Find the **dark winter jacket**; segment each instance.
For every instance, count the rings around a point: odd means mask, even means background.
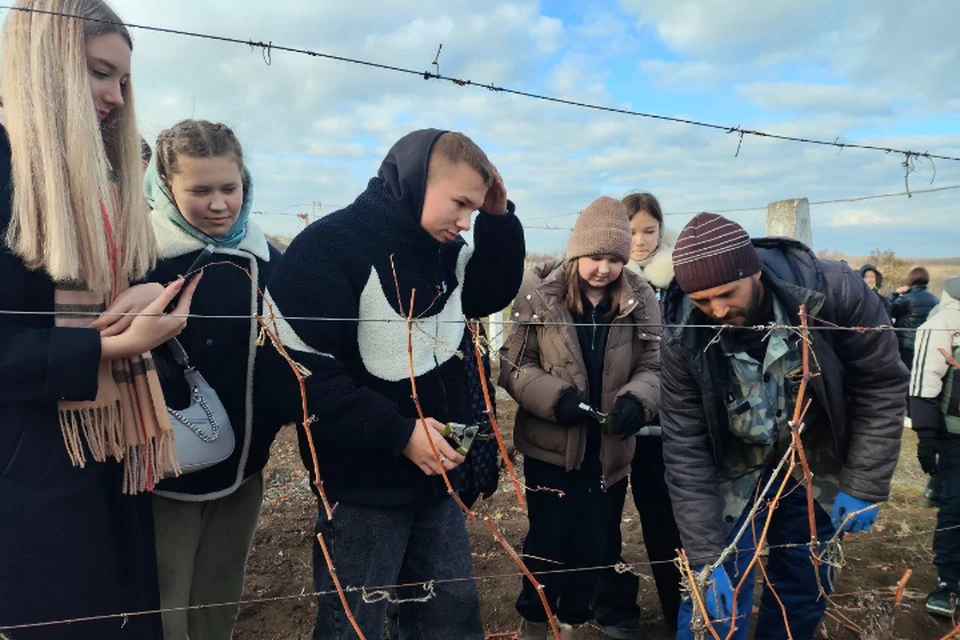
[[[365,191],[351,205],[320,220],[298,235],[285,253],[268,286],[268,297],[277,315],[278,331],[291,356],[311,374],[306,379],[307,400],[324,488],[332,501],[373,505],[407,505],[437,497],[444,491],[439,478],[427,476],[402,453],[414,428],[421,428],[412,396],[407,324],[413,291],[413,363],[418,397],[425,416],[441,421],[469,422],[474,418],[462,349],[471,348],[463,317],[480,318],[507,306],[520,286],[525,250],[522,228],[511,203],[506,216],[479,213],[474,230],[475,250],[462,240],[441,244],[421,227],[420,219],[426,186],[428,158],[440,131],[429,130],[412,133],[396,144]],[[270,391],[280,420],[302,422],[299,390],[288,365],[266,346],[261,354],[275,388]],[[301,433],[301,456],[312,475],[313,464]]]
[[[590,385],[589,364],[597,360],[585,358],[574,320],[565,303],[567,285],[566,264],[553,261],[536,266],[527,271],[513,308],[513,319],[519,323],[501,351],[501,369],[499,383],[520,405],[513,434],[517,448],[527,456],[571,470],[581,468],[586,454],[590,430],[599,427],[586,421],[571,428],[557,425],[555,411],[561,396],[573,388],[582,402],[590,402],[598,410],[608,414],[619,397],[628,396],[643,404],[648,422],[656,416],[660,399],[659,362],[659,340],[654,329],[660,325],[660,312],[652,289],[644,279],[628,269],[622,273],[629,296],[620,314],[610,323],[604,351],[600,360],[601,385]],[[611,486],[628,475],[635,448],[634,438],[624,440],[618,435],[604,435],[599,449],[604,486]]]
[[[905,294],[892,293],[889,298],[891,305],[891,316],[896,327],[901,351],[913,353],[916,337],[916,331],[926,320],[930,312],[938,303],[936,296],[929,292],[926,285],[913,285]]]
[[[210,500],[229,495],[246,479],[262,470],[268,459],[270,447],[280,425],[257,414],[260,402],[254,402],[254,378],[259,324],[253,318],[191,318],[187,326],[178,338],[195,367],[216,392],[227,411],[235,436],[236,445],[231,458],[209,468],[162,481],[155,493],[180,500]],[[204,271],[191,305],[191,314],[211,316],[249,316],[262,313],[262,304],[256,286],[264,290],[269,276],[279,261],[280,253],[268,244],[262,230],[251,220],[245,238],[236,249],[218,248],[210,261],[215,263],[230,262],[248,271],[254,277],[255,283],[241,270],[225,264],[215,264]],[[203,248],[203,243],[187,234],[157,210],[153,212],[154,229],[162,256],[151,278],[165,284],[186,273]],[[165,376],[162,380],[166,394],[183,379],[168,380]],[[157,360],[171,358],[169,350],[163,347],[156,351]]]
[[[115,463],[94,463],[88,453],[84,469],[71,466],[58,422],[58,400],[92,401],[97,395],[97,373],[100,361],[100,336],[95,329],[54,327],[54,284],[45,273],[29,270],[2,242],[11,218],[11,152],[5,132],[0,128],[0,311],[34,312],[39,315],[0,315],[0,626],[154,609],[159,606],[150,495],[130,496],[121,495],[121,467]],[[15,640],[134,640],[160,638],[160,616],[140,616],[122,620],[79,623],[8,632]]]
[[[708,347],[716,333],[715,329],[672,326],[709,324],[708,318],[696,309],[674,282],[665,296],[661,416],[667,477],[684,546],[690,557],[713,558],[725,547],[717,468],[731,439],[724,395],[731,374],[721,347]],[[900,359],[893,332],[813,330],[811,334],[813,357],[823,374],[812,380],[809,389],[823,419],[808,425],[804,440],[836,448],[844,461],[840,490],[870,502],[886,501],[899,452],[909,374]],[[775,295],[789,314],[792,324],[799,324],[798,308],[805,305],[815,327],[833,324],[846,327],[883,325],[886,321],[881,301],[846,264],[819,259],[800,242],[779,238],[754,239],[763,265],[762,274],[768,295]]]
[[[890,301],[880,292],[883,285],[883,274],[873,265],[868,263],[862,266],[859,271],[861,278],[863,278],[868,271],[872,271],[875,274],[876,286],[871,289],[878,294],[881,298],[888,316],[890,315]]]

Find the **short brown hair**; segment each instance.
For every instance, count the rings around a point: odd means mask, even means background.
[[[929,272],[923,267],[915,267],[908,273],[904,281],[905,286],[928,285],[930,279]]]
[[[466,135],[458,132],[447,132],[439,136],[432,149],[428,167],[428,182],[434,177],[436,169],[442,166],[454,165],[461,162],[466,163],[480,175],[488,187],[492,184],[495,171],[492,164],[483,150]]]
[[[642,211],[646,212],[657,221],[662,230],[664,223],[662,210],[659,202],[655,196],[648,192],[637,192],[629,194],[621,200],[627,210],[629,221]]]
[[[206,121],[187,119],[160,133],[157,141],[155,153],[157,157],[156,166],[159,175],[163,181],[169,185],[171,177],[179,171],[177,160],[180,154],[196,158],[203,158],[233,155],[242,172],[244,166],[242,148],[233,131],[225,124]]]

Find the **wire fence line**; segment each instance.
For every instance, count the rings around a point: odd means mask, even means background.
[[[599,112],[611,113],[708,129],[738,136],[741,144],[745,136],[802,144],[835,148],[839,150],[853,149],[905,156],[904,164],[908,176],[912,168],[911,164],[915,159],[938,160],[960,162],[960,156],[933,153],[887,146],[858,143],[841,142],[839,138],[832,140],[780,134],[773,132],[708,122],[694,119],[615,107],[540,93],[440,74],[436,58],[432,64],[437,66],[438,71],[421,70],[298,47],[276,44],[271,41],[238,38],[229,36],[145,24],[125,23],[27,7],[0,5],[0,10],[20,11],[109,24],[122,24],[128,28],[246,46],[252,50],[259,49],[266,65],[271,65],[273,52],[285,52],[386,71],[420,78],[451,83],[459,87],[471,87],[484,89],[494,92]]]

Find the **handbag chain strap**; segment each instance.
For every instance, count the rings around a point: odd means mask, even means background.
[[[205,442],[211,443],[217,440],[219,433],[219,423],[203,396],[197,387],[193,387],[193,398],[201,407],[205,413],[212,428],[212,434],[208,435],[202,431],[201,427],[197,425],[188,419],[179,410],[168,409],[169,414],[173,415],[178,421],[187,427],[199,438]]]

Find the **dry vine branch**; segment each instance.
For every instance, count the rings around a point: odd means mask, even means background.
[[[764,505],[764,500],[782,473],[783,477],[774,497],[765,505],[768,511],[759,540],[755,539],[754,552],[733,593],[731,624],[726,640],[732,639],[737,627],[737,610],[739,594],[755,565],[762,564],[761,558],[774,513],[799,462],[803,472],[811,539],[810,545],[811,557],[820,593],[824,593],[819,574],[820,559],[816,525],[814,495],[812,483],[813,477],[807,461],[801,437],[804,427],[804,419],[813,400],[805,398],[810,379],[816,376],[810,372],[810,339],[806,308],[802,304],[799,309],[800,326],[802,375],[790,427],[791,431],[791,442],[763,488],[755,498],[750,510],[733,539],[716,560],[699,578],[695,579],[688,563],[681,559],[681,566],[686,566],[691,593],[696,597],[699,606],[695,610],[692,624],[696,625],[699,614],[709,631],[716,636],[701,600],[701,588],[704,588],[709,577],[719,567],[736,551],[740,540],[749,527],[755,527],[755,519]],[[786,612],[781,599],[763,569],[765,583],[781,606],[788,636],[790,632]],[[724,327],[720,327],[708,347],[716,343]]]
[[[731,626],[725,640],[731,640],[737,628],[737,609],[740,590],[748,579],[752,579],[752,572],[754,565],[762,563],[761,557],[776,507],[791,477],[796,464],[795,456],[791,456],[787,472],[783,474],[783,479],[773,499],[768,506],[768,513],[759,539],[755,545],[756,549],[733,592],[731,612]],[[779,595],[773,590],[776,600],[780,600]],[[751,520],[750,525],[756,525]]]
[[[331,506],[324,491],[320,473],[318,459],[310,428],[313,420],[309,413],[304,379],[311,373],[293,360],[283,343],[276,328],[276,313],[250,271],[230,261],[222,261],[205,265],[202,270],[216,264],[225,264],[241,270],[251,281],[266,311],[266,318],[256,313],[255,318],[260,328],[260,334],[257,341],[257,346],[264,344],[264,339],[269,339],[274,348],[286,362],[296,377],[299,387],[302,415],[302,427],[310,450],[314,476],[314,485],[317,489],[328,520],[332,519],[335,507]],[[361,640],[366,640],[350,608],[344,591],[339,582],[334,564],[325,544],[322,534],[318,532],[316,537],[320,546],[333,582],[349,622]]]
[[[409,375],[413,401],[416,409],[419,421],[426,435],[433,456],[437,464],[448,494],[453,498],[465,514],[470,511],[455,492],[443,465],[443,461],[433,439],[432,430],[426,422],[426,418],[419,400],[416,382],[416,376],[413,361],[413,330],[416,289],[411,290],[408,312],[404,314],[398,279],[393,254],[390,258],[393,276],[398,298],[399,312],[406,317],[408,359]]]
[[[897,588],[893,604],[893,614],[895,615],[899,613],[905,589],[908,582],[912,574],[912,570],[908,568],[905,571],[901,579],[897,584]]]
[[[843,614],[837,611],[828,610],[825,611],[825,615],[841,626],[855,633],[858,637],[862,637],[865,632],[862,628],[857,625],[850,620]]]
[[[810,406],[809,400],[804,407],[804,400],[808,384],[814,376],[810,370],[810,339],[806,307],[802,304],[799,309],[799,317],[801,324],[802,362],[802,376],[794,411],[793,419],[790,424],[794,445],[794,449],[797,453],[802,468],[806,492],[809,528],[811,539],[811,558],[820,594],[824,594],[824,589],[819,575],[820,562],[815,512],[813,485],[813,475],[809,467],[801,438],[801,431],[804,418]]]
[[[350,623],[360,640],[365,640],[365,637],[352,613],[336,572],[332,558],[325,543],[322,533],[318,532],[316,536],[318,542],[320,546],[331,576],[333,582],[339,596],[346,615]]]
[[[694,610],[699,612],[700,618],[705,626],[706,630],[713,636],[714,640],[721,640],[715,629],[714,629],[698,586],[698,581],[694,575],[684,549],[677,549],[678,557],[681,570],[685,575],[691,586],[690,592],[695,604]],[[690,625],[695,626],[697,618],[695,614]],[[693,631],[702,637],[702,632]]]
[[[779,595],[776,591],[768,575],[767,571],[763,562],[758,562],[757,565],[762,575],[765,586],[769,589],[774,596],[781,610],[784,626],[788,640],[793,640],[792,634],[790,629],[789,618],[785,605]],[[757,542],[755,532],[754,533],[754,542],[755,546],[760,546]]]
[[[466,506],[454,489],[443,466],[443,462],[437,449],[420,403],[417,391],[415,369],[413,363],[413,344],[414,306],[416,289],[412,289],[408,311],[404,315],[400,286],[393,254],[390,259],[395,288],[398,298],[399,312],[406,317],[408,359],[412,397],[421,423],[426,433],[434,458],[437,463],[448,493],[461,509],[467,518],[473,520],[477,519],[477,514]],[[542,587],[526,566],[521,558],[490,519],[485,517],[483,521],[498,542],[537,591],[552,630],[555,640],[561,640],[560,632]],[[495,424],[495,418],[486,384],[485,372],[483,368],[481,354],[477,352],[481,382],[483,386],[486,406],[492,424]],[[506,453],[498,428],[496,432],[501,451]],[[509,466],[509,457],[504,455]],[[431,307],[437,302],[433,300]],[[479,348],[474,340],[475,348]]]
[[[473,336],[473,342],[484,400],[488,417],[495,435],[498,446],[514,488],[520,506],[525,506],[525,501],[522,489],[500,431],[487,384],[487,377],[483,362],[483,356],[480,343],[479,329],[476,322],[470,322],[468,325]]]

